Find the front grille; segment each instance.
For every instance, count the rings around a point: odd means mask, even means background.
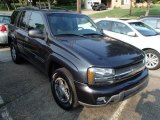
[[[115,74],[116,72],[115,76],[115,80],[121,80],[119,79],[124,80],[126,78],[131,77],[135,75],[137,74],[135,73],[138,73],[144,69],[145,67],[145,62],[143,61],[140,62],[131,66],[126,67],[118,69],[115,70]]]

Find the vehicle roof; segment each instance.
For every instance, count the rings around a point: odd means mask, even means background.
[[[151,18],[160,18],[160,16],[142,16],[144,17],[140,17],[140,19]]]
[[[24,11],[30,10],[28,11],[38,11],[44,13],[58,13],[63,14],[61,13],[72,14],[80,14],[78,13],[70,10],[64,9],[66,8],[55,7],[51,9],[40,9],[37,7],[32,7],[29,6],[25,7],[20,7],[15,10],[16,12],[16,10],[21,11],[25,10]]]
[[[138,20],[133,19],[135,20],[122,20],[118,18],[99,18],[101,19],[97,19],[93,21],[98,22],[102,20],[114,21],[123,23],[136,22],[141,22]]]
[[[63,12],[61,11],[68,12],[72,12],[69,10],[64,8],[58,7],[54,7],[50,9],[46,8],[39,9],[41,8],[38,7],[27,6],[23,7],[19,7],[15,10],[25,10],[38,11],[48,11],[48,12],[50,11],[54,12],[52,11],[56,12],[60,12],[58,11]]]
[[[0,16],[5,16],[10,17],[12,15],[10,14],[1,14],[0,12]]]

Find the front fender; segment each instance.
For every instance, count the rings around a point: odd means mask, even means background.
[[[62,67],[64,67],[70,71],[73,76],[74,80],[77,81],[81,81],[81,80],[77,78],[81,78],[79,74],[79,71],[77,67],[76,68],[76,64],[75,66],[71,61],[60,55],[55,53],[51,54],[48,58],[46,66],[47,71],[46,69],[47,73],[49,73],[50,69],[50,67],[53,67],[50,65],[55,64],[56,64],[56,63],[60,65]]]

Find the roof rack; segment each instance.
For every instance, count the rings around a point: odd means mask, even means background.
[[[30,6],[26,6],[24,7],[18,7],[17,10],[39,10],[39,8],[37,7]]]
[[[66,12],[71,11],[65,8],[57,7],[52,7],[51,9],[47,9],[49,8],[45,6],[41,6],[41,8],[38,6],[27,6],[23,7],[18,7],[17,10],[39,10],[52,11],[61,11],[62,13],[62,11]]]

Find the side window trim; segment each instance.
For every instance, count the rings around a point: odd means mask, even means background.
[[[16,21],[15,19],[16,23],[15,21],[17,27],[19,27],[19,22],[21,18],[22,12],[24,11],[20,11],[18,15]]]
[[[27,27],[25,26],[27,26],[31,15],[31,11],[21,11],[20,16],[17,23],[18,23],[17,26],[18,28],[22,30],[27,31]],[[28,15],[26,22],[24,29],[20,27],[20,23],[22,19],[23,12],[28,12],[29,13],[29,17]]]
[[[32,11],[30,14],[28,21],[26,25],[27,25],[26,30],[27,31],[29,31],[29,26],[31,19],[33,13],[35,13],[41,16],[42,21],[44,25],[43,31],[45,35],[46,33],[46,28],[45,21],[41,13],[40,13],[36,11]]]

